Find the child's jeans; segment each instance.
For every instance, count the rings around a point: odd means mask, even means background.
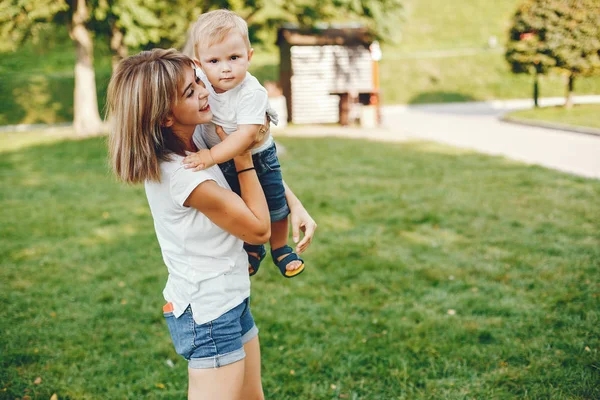
[[[262,151],[251,156],[254,164],[259,181],[264,192],[270,213],[271,223],[285,219],[290,212],[285,196],[285,189],[283,183],[281,169],[279,161],[277,157],[275,144]],[[235,161],[231,160],[219,165],[228,183],[233,191],[240,195],[240,187],[234,162]]]

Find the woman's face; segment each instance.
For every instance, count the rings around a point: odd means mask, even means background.
[[[213,116],[208,103],[208,97],[209,93],[200,79],[196,77],[194,69],[190,66],[185,70],[185,78],[182,83],[177,89],[177,103],[171,108],[172,128],[174,129],[198,125],[210,122]]]

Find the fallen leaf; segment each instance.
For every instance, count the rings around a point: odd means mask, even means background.
[[[448,309],[447,314],[450,315],[455,315],[456,313],[457,312],[453,309]]]
[[[344,399],[350,398],[349,397],[349,395],[347,394],[339,394],[339,398]]]
[[[56,317],[57,316],[56,312],[51,312],[50,315],[52,317]]]
[[[38,385],[42,383],[42,379],[41,377],[37,377],[34,381],[34,384]]]
[[[58,397],[56,393],[55,393],[51,396],[50,400],[58,400]]]
[[[592,351],[591,350],[590,347],[586,346],[584,350],[588,352]]]
[[[21,400],[29,400],[33,399],[30,397],[32,396],[26,395],[24,396],[23,396]]]
[[[156,384],[156,387],[161,389],[165,389],[165,385],[161,383],[157,383],[159,384]]]
[[[122,299],[121,302],[122,305],[126,305],[127,304],[127,300],[126,299]]]
[[[332,390],[334,390],[338,387],[334,384],[331,384],[330,386]]]
[[[295,375],[295,371],[294,370],[290,370],[290,375]]]

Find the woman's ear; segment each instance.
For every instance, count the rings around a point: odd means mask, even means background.
[[[172,116],[170,114],[169,116],[165,118],[165,119],[161,125],[161,126],[166,127],[172,127],[174,120]]]

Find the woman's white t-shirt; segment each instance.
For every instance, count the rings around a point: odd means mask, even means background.
[[[178,318],[190,304],[196,324],[210,322],[239,304],[250,295],[250,283],[247,264],[247,255],[243,248],[243,241],[220,228],[198,210],[182,205],[198,185],[207,180],[215,181],[221,187],[231,189],[218,166],[214,166],[205,170],[196,172],[184,168],[181,156],[173,155],[172,160],[161,162],[161,182],[146,182],[145,187],[157,237],[169,275],[163,294],[166,301],[173,303],[174,315]],[[198,126],[193,136],[198,148],[208,148],[201,137],[202,126]]]

